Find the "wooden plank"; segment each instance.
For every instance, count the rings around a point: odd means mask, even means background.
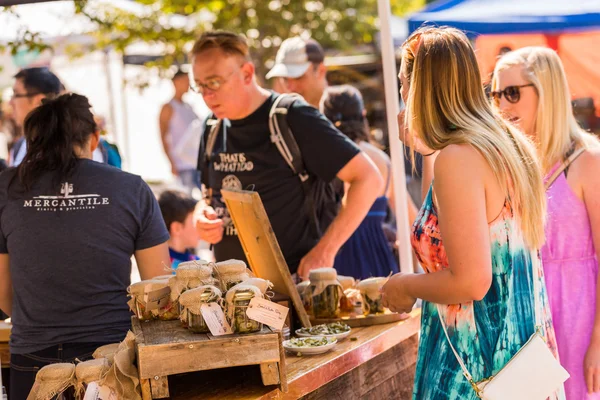
[[[401,399],[412,399],[415,371],[415,365],[413,365],[411,370],[410,368],[402,372],[395,375],[386,381],[381,383],[377,386],[367,393],[361,396],[361,400]]]
[[[356,378],[357,372],[353,370],[341,376],[324,386],[302,397],[302,400],[334,400],[332,399],[347,400],[356,399],[359,392]]]
[[[169,397],[169,393],[168,378],[164,376],[160,377],[157,377],[150,379],[151,389],[153,399],[167,398]]]
[[[270,280],[274,285],[274,291],[288,295],[291,298],[299,318],[304,327],[311,327],[310,322],[294,283],[291,277],[288,266],[282,253],[263,205],[258,193],[249,191],[242,191],[222,190],[221,192],[238,234],[241,243],[251,268],[257,277]]]
[[[399,374],[410,375],[414,378],[414,370],[417,358],[418,342],[418,336],[414,335],[391,349],[379,355],[357,368],[358,373],[357,378],[358,382],[359,392],[362,395],[366,394]],[[412,385],[412,377],[410,381]]]
[[[142,397],[142,400],[152,400],[152,395],[150,381],[149,379],[141,379],[140,381]]]
[[[10,352],[8,343],[0,343],[0,349],[1,367],[4,367],[9,368],[10,366]]]
[[[182,326],[181,321],[151,321],[139,322],[144,338],[144,344],[148,346],[166,344],[180,344],[196,343],[208,340],[207,334],[197,334],[190,331]]]
[[[263,329],[259,332],[251,333],[246,333],[242,334],[236,333],[227,335],[219,336],[214,336],[208,332],[207,337],[211,340],[221,340],[225,338],[228,340],[236,338],[253,336],[256,335],[274,334],[274,332],[267,326],[263,325]]]
[[[165,376],[188,372],[219,368],[275,362],[279,361],[279,346],[277,336],[270,334],[268,335],[252,335],[244,337],[201,342],[193,344],[185,344],[142,346],[138,348],[138,364],[140,378],[151,378],[155,376]]]
[[[0,321],[0,343],[3,342],[9,342],[10,334],[12,327],[12,325],[3,321]]]
[[[408,314],[398,313],[393,313],[389,311],[383,314],[369,315],[366,316],[362,315],[342,315],[337,318],[322,319],[311,318],[311,323],[314,325],[324,324],[334,322],[343,322],[352,327],[360,327],[391,323],[404,320],[410,317]]]
[[[260,365],[261,374],[263,385],[267,386],[271,385],[275,385],[279,384],[279,369],[277,363],[264,363]]]
[[[279,374],[280,388],[283,393],[287,393],[288,391],[287,372],[287,368],[285,356],[285,351],[283,347],[283,336],[282,332],[278,332],[279,350],[280,355],[279,366]]]

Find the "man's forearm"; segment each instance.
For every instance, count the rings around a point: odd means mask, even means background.
[[[5,285],[9,287],[5,287],[4,283],[2,289],[0,293],[0,308],[3,312],[9,316],[13,315],[12,314],[12,289],[11,284]]]

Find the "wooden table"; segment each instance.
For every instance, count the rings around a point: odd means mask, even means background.
[[[354,328],[350,337],[340,342],[333,351],[322,355],[298,357],[288,353],[286,359],[289,392],[284,394],[275,386],[263,386],[261,380],[260,367],[240,367],[191,373],[173,376],[169,381],[171,398],[176,400],[231,399],[257,400],[278,399],[379,399],[410,399],[414,377],[420,324],[420,310],[414,310],[407,320],[389,324],[358,328]]]

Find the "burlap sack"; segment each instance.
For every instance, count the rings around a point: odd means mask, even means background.
[[[106,386],[116,393],[118,399],[127,400],[141,400],[141,390],[138,371],[134,363],[135,359],[135,335],[130,331],[123,342],[119,346],[119,348],[114,355],[114,362],[104,377],[99,383],[102,386]]]
[[[75,365],[68,363],[58,363],[49,365],[48,365],[39,370],[36,376],[35,382],[29,395],[26,400],[50,400],[54,397],[61,394],[70,387],[76,385],[75,372]]]
[[[102,346],[96,349],[92,356],[95,359],[106,358],[109,363],[109,365],[113,365],[114,355],[118,349],[120,344],[118,343],[113,343],[115,344],[111,344],[103,346]]]
[[[87,385],[93,382],[98,382],[104,378],[110,367],[109,361],[105,358],[99,358],[79,363],[75,368],[76,384],[76,397],[80,398],[84,397]]]

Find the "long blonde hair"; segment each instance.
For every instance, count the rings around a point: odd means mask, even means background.
[[[542,175],[533,144],[515,127],[504,121],[486,98],[474,50],[465,35],[458,29],[444,27],[440,28],[422,28],[411,35],[404,44],[402,51],[402,71],[410,83],[406,114],[405,118],[410,132],[414,134],[428,147],[434,150],[440,150],[451,144],[469,144],[479,151],[489,164],[503,189],[511,200],[512,206],[520,222],[525,242],[532,248],[540,248],[544,241],[544,222],[546,206]]]
[[[596,137],[580,128],[573,115],[568,84],[562,63],[556,52],[548,48],[540,47],[526,47],[505,54],[496,64],[492,81],[492,90],[498,90],[498,73],[514,66],[523,66],[523,76],[529,83],[533,84],[538,95],[538,104],[535,122],[534,126],[538,152],[544,172],[548,173],[556,163],[565,159],[566,155],[573,146],[587,148],[598,147],[600,143]]]

